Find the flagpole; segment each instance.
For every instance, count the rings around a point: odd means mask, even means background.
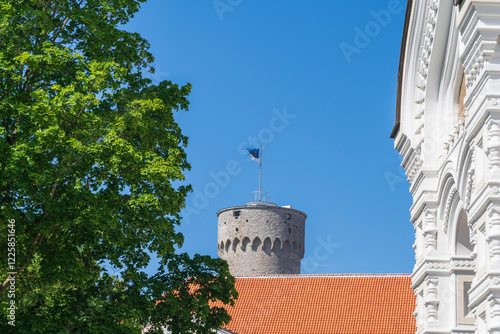
[[[261,179],[262,169],[262,145],[260,145],[260,150],[259,169],[259,202],[261,201],[261,183],[262,177]]]

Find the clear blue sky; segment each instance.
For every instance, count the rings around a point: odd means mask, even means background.
[[[176,117],[184,132],[190,139],[187,151],[192,170],[185,175],[195,190],[187,199],[188,211],[184,211],[184,224],[178,229],[186,235],[182,251],[217,256],[217,211],[226,207],[241,205],[249,201],[249,193],[258,189],[258,167],[241,148],[264,145],[263,170],[263,189],[271,193],[272,201],[279,205],[289,205],[307,214],[305,252],[301,273],[410,273],[414,264],[414,231],[409,219],[410,197],[407,183],[400,165],[401,159],[389,136],[394,125],[399,55],[406,0],[312,1],[263,1],[229,0],[211,1],[149,0],[127,27],[149,40],[155,59],[156,74],[151,78],[156,82],[167,79],[179,84],[192,83],[190,111],[178,113]],[[228,168],[232,174],[224,178]],[[214,175],[219,176],[218,183],[214,182]]]

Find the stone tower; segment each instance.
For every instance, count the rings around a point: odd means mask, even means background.
[[[243,206],[236,206],[223,209],[218,212],[218,253],[220,257],[228,262],[231,274],[237,276],[277,275],[282,274],[300,274],[300,262],[304,255],[304,237],[306,214],[300,211],[292,209],[290,206],[280,207],[273,203],[265,202],[250,202]]]

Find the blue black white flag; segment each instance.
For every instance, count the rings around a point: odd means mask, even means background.
[[[251,160],[256,161],[254,162],[260,163],[260,149],[257,149],[247,148],[248,152],[249,150]]]

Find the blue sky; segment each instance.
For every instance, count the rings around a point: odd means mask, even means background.
[[[177,113],[176,117],[184,132],[190,138],[187,152],[192,168],[185,176],[196,191],[188,196],[183,225],[178,229],[186,236],[182,251],[217,256],[217,210],[248,203],[250,192],[258,189],[258,165],[241,149],[263,144],[263,189],[271,193],[272,201],[279,205],[289,205],[307,214],[305,252],[301,273],[410,273],[414,264],[414,231],[409,219],[410,196],[409,187],[400,165],[401,159],[389,136],[394,125],[399,54],[406,2],[402,0],[314,1],[250,1],[244,0],[190,1],[150,0],[127,26],[127,30],[137,31],[150,42],[157,70],[152,79],[156,82],[167,79],[179,84],[192,83],[190,111]]]

